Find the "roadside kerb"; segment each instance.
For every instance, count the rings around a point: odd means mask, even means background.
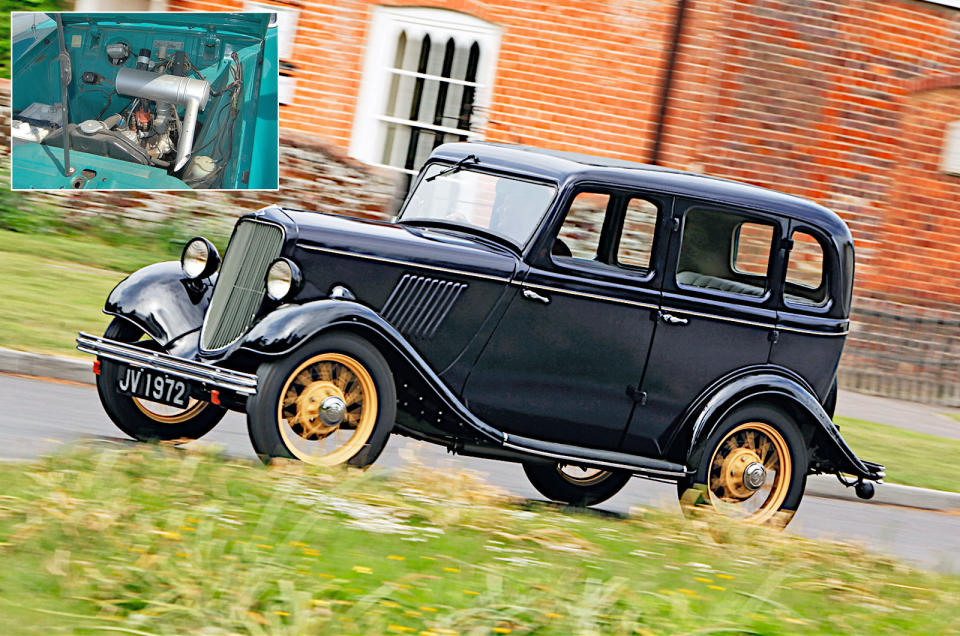
[[[0,348],[0,373],[10,373],[77,382],[92,385],[94,381],[91,362],[79,359],[32,353]],[[869,502],[906,507],[945,511],[960,511],[960,493],[956,493],[892,484],[881,484],[876,486],[876,496]],[[808,478],[806,493],[813,496],[842,500],[861,501],[854,493],[852,488],[844,487],[834,476],[818,475]]]
[[[92,370],[92,359],[86,360],[25,352],[10,349],[0,348],[0,372],[42,377],[90,384],[94,384],[94,376]]]
[[[890,505],[939,511],[960,511],[960,493],[887,483],[876,485],[875,497],[868,502]],[[852,487],[845,487],[832,475],[816,475],[808,477],[806,495],[828,498],[863,501],[856,496]]]

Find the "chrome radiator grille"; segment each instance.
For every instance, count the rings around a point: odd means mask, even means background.
[[[270,263],[280,255],[283,239],[283,232],[278,226],[254,221],[241,221],[236,228],[225,255],[202,329],[200,346],[205,350],[218,350],[234,342],[249,329],[261,304],[265,291],[265,274]]]
[[[437,329],[453,307],[459,296],[468,285],[461,283],[405,274],[399,282],[384,305],[380,314],[400,332],[413,337],[429,338],[433,336]]]

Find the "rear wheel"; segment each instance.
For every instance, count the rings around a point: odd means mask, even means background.
[[[542,495],[555,502],[584,507],[595,505],[607,500],[621,490],[631,477],[629,473],[581,467],[562,463],[531,463],[523,463],[524,470],[531,483]]]
[[[685,513],[700,505],[707,506],[724,515],[753,523],[783,528],[788,524],[797,510],[805,489],[807,469],[807,451],[802,437],[793,421],[786,413],[772,406],[756,405],[740,409],[728,416],[707,441],[700,465],[694,477],[678,482],[678,494]]]
[[[394,424],[396,413],[396,397],[394,381],[388,364],[378,350],[365,340],[351,334],[336,333],[319,336],[282,359],[263,363],[257,372],[261,379],[259,392],[247,404],[248,430],[254,448],[264,462],[273,457],[295,458],[314,465],[330,466],[344,464],[364,467],[374,462],[384,448]]]
[[[191,399],[185,408],[174,407],[122,394],[117,389],[117,381],[123,366],[106,359],[101,359],[100,373],[96,380],[99,397],[106,413],[120,430],[139,441],[175,441],[187,442],[201,437],[215,427],[227,410],[207,402]],[[104,337],[124,342],[138,342],[145,334],[140,328],[121,318],[115,318],[104,333]],[[143,341],[144,348],[155,348],[153,341]]]

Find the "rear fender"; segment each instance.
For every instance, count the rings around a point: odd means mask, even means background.
[[[503,434],[474,416],[402,334],[371,308],[351,300],[337,299],[323,299],[302,304],[281,306],[268,314],[244,337],[239,349],[258,357],[277,357],[285,355],[315,336],[334,329],[344,329],[352,331],[372,341],[387,358],[400,361],[411,372],[416,374],[452,415],[490,439],[502,444],[504,438]]]
[[[706,442],[727,415],[749,402],[761,402],[772,403],[782,406],[794,417],[811,449],[811,467],[818,472],[844,473],[867,479],[876,480],[882,478],[882,466],[866,463],[859,459],[842,437],[838,429],[815,396],[799,382],[785,375],[771,372],[765,372],[740,376],[728,382],[713,393],[702,407],[690,419],[688,425],[691,434],[687,454],[687,466],[699,466],[706,448]]]
[[[124,318],[139,326],[152,338],[165,347],[178,338],[201,327],[210,300],[217,275],[213,274],[210,278],[198,281],[184,276],[179,260],[149,265],[133,273],[117,285],[109,295],[104,307],[104,313]]]

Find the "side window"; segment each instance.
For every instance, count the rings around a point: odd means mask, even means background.
[[[601,193],[581,192],[572,201],[562,227],[552,249],[552,255],[592,261],[597,259],[600,238],[606,213],[610,202],[610,195]]]
[[[649,269],[654,235],[656,227],[658,212],[658,206],[649,200],[638,198],[632,198],[628,202],[625,212],[623,227],[617,251],[617,264],[631,268]]]
[[[791,303],[812,306],[818,306],[824,303],[827,297],[824,276],[824,257],[822,247],[816,239],[809,234],[797,231],[792,236],[794,244],[789,257],[784,294],[785,300]]]
[[[762,296],[768,285],[767,271],[774,235],[774,226],[736,213],[704,208],[694,208],[687,212],[684,224],[676,278],[679,286],[708,289],[751,296]]]

